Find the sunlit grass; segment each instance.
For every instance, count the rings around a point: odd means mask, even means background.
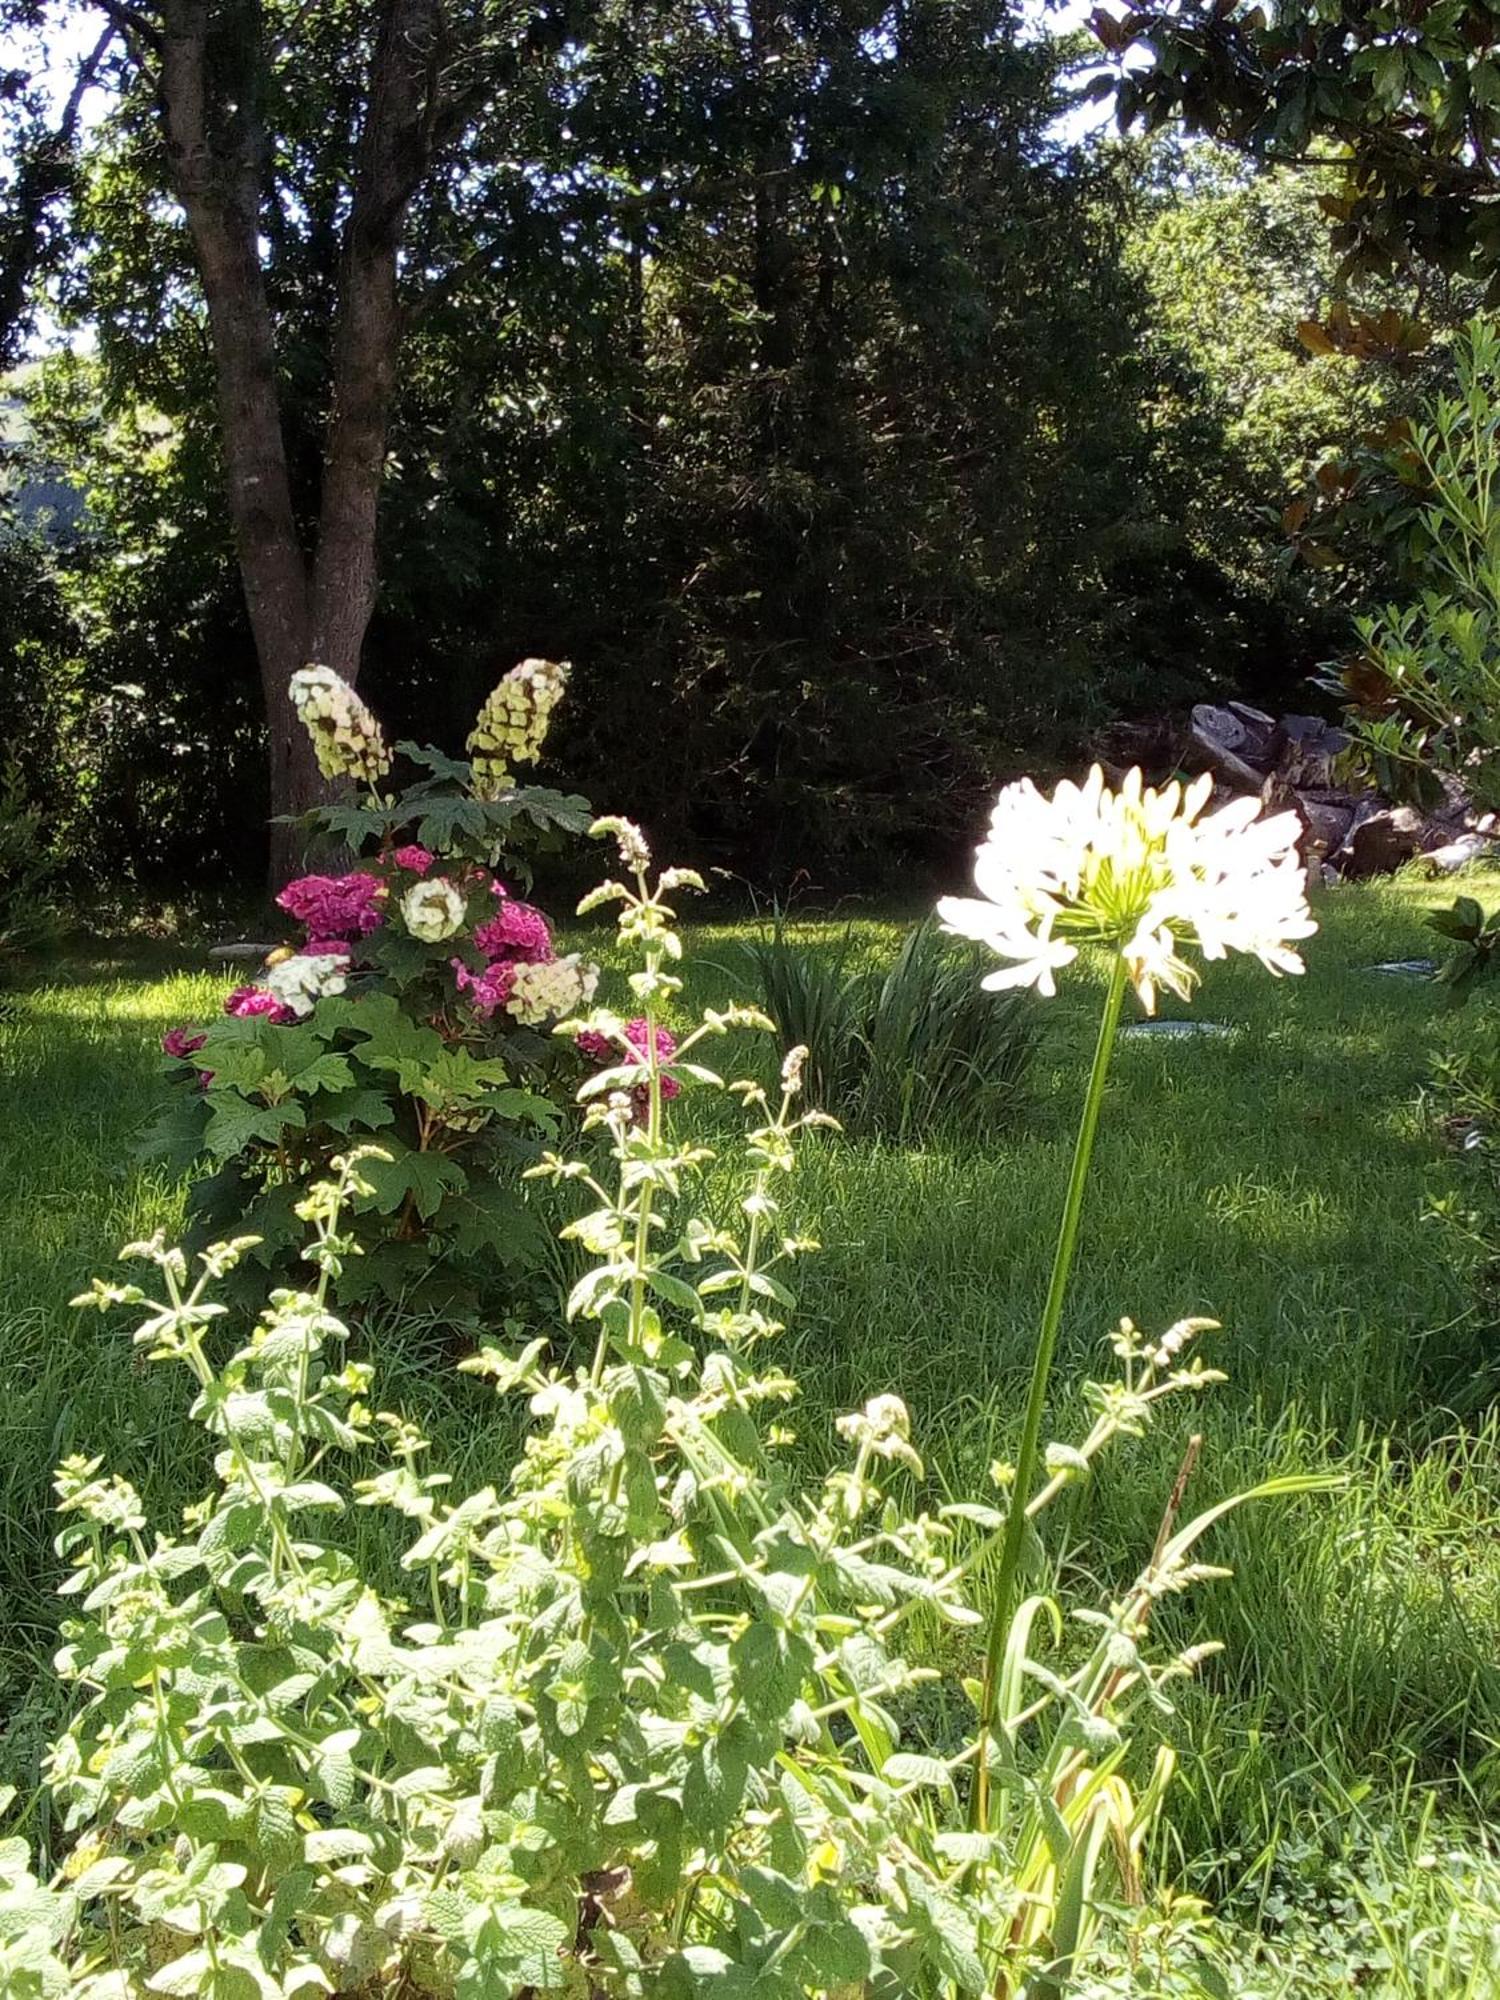
[[[1350,1826],[1407,1827],[1424,1801],[1439,1808],[1444,1840],[1476,1855],[1500,1794],[1500,1438],[1486,1414],[1497,1344],[1425,1203],[1459,1173],[1420,1097],[1433,1052],[1472,1032],[1429,988],[1369,968],[1432,950],[1421,916],[1448,888],[1406,881],[1325,895],[1305,980],[1274,983],[1254,964],[1212,968],[1193,1011],[1236,1030],[1226,1041],[1123,1042],[1109,1089],[1081,1255],[1059,1353],[1053,1435],[1071,1435],[1086,1374],[1109,1368],[1103,1337],[1122,1312],[1151,1328],[1190,1313],[1222,1320],[1208,1354],[1232,1379],[1139,1447],[1124,1446],[1074,1505],[1064,1551],[1071,1589],[1122,1588],[1147,1553],[1190,1427],[1204,1432],[1195,1504],[1274,1472],[1332,1467],[1347,1479],[1337,1496],[1259,1508],[1235,1517],[1207,1552],[1235,1572],[1171,1610],[1170,1638],[1222,1637],[1226,1649],[1163,1725],[1187,1753],[1172,1813],[1175,1875],[1248,1911],[1265,1903],[1289,1838],[1348,1845]],[[164,1515],[199,1488],[204,1462],[179,1383],[138,1363],[120,1330],[65,1304],[125,1240],[178,1220],[181,1191],[130,1154],[158,1093],[156,1045],[162,1029],[217,1008],[228,979],[161,963],[62,967],[0,1026],[0,1602],[0,1712],[10,1719],[0,1765],[26,1777],[54,1697],[40,1673],[55,1619],[48,1478],[63,1451],[105,1452]],[[917,1150],[819,1139],[805,1154],[796,1217],[825,1247],[801,1272],[801,1303],[784,1357],[803,1383],[798,1450],[811,1470],[831,1453],[833,1416],[880,1388],[905,1396],[937,1491],[974,1490],[1013,1445],[1098,997],[1086,975],[1050,1007],[1022,1118],[984,1141],[939,1139]],[[386,1402],[410,1406],[435,1425],[462,1478],[502,1474],[508,1430],[481,1389],[454,1376],[444,1328],[371,1328]],[[738,926],[712,923],[696,934],[691,998],[718,1001],[737,987]],[[901,925],[861,918],[858,948],[878,958],[894,949]],[[810,949],[842,936],[842,923],[805,928]]]

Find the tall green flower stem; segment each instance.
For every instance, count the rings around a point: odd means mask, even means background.
[[[1004,1537],[989,1626],[981,1697],[971,1820],[976,1829],[987,1830],[989,1817],[989,1757],[1005,1643],[1016,1606],[1017,1586],[1039,1451],[1041,1427],[1057,1337],[1075,1256],[1087,1180],[1129,972],[1125,959],[1118,951],[1113,958],[1109,983],[1072,1160],[1048,1290],[1037,1337],[1020,1444],[1009,1494]]]

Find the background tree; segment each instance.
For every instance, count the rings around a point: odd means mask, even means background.
[[[1193,328],[1216,300],[1215,259],[1317,312],[1329,288],[1329,258],[1304,219],[1250,218],[1243,176],[1214,184],[1147,149],[1063,139],[1067,55],[1007,0],[793,0],[752,17],[672,0],[533,23],[524,57],[475,56],[493,82],[408,201],[397,284],[399,363],[391,390],[363,681],[399,731],[457,741],[495,675],[527,652],[572,656],[577,698],[559,750],[576,782],[708,859],[784,885],[802,870],[832,882],[950,861],[1000,773],[1077,754],[1094,725],[1115,713],[1247,690],[1296,699],[1315,658],[1306,599],[1262,553],[1320,412],[1342,425],[1341,370],[1259,319],[1223,367]],[[51,312],[96,334],[92,362],[48,362],[29,394],[40,444],[91,493],[87,536],[63,571],[92,699],[138,686],[128,738],[149,771],[148,742],[185,744],[183,768],[212,770],[217,736],[247,790],[252,780],[255,645],[236,603],[234,544],[222,523],[217,361],[189,239],[165,188],[159,109],[118,50],[113,111],[87,130],[71,195],[74,249],[48,282]],[[296,52],[276,58],[264,129],[274,135],[259,263],[275,342],[277,408],[300,559],[308,575],[325,508],[347,230],[368,71],[349,59],[373,14],[352,4],[285,18]],[[198,854],[208,785],[159,789],[143,868]]]
[[[1415,280],[1431,269],[1491,277],[1500,257],[1500,6],[1489,0],[1278,0],[1274,6],[1228,0],[1131,0],[1122,8],[1099,8],[1091,18],[1099,41],[1123,66],[1116,99],[1121,122],[1156,129],[1173,119],[1271,162],[1327,161],[1316,144],[1329,139],[1338,150],[1338,185],[1323,198],[1338,250],[1352,266],[1402,270]]]

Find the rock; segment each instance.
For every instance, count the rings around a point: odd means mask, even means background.
[[[1426,853],[1424,862],[1431,875],[1451,874],[1493,853],[1495,849],[1495,842],[1483,833],[1475,832],[1461,835],[1455,839]]]
[[[1393,871],[1420,851],[1426,826],[1423,816],[1411,806],[1371,810],[1363,819],[1356,813],[1355,823],[1335,859],[1345,877],[1360,879]]]
[[[1353,827],[1357,803],[1348,796],[1298,791],[1294,795],[1294,804],[1302,819],[1305,828],[1304,851],[1327,857],[1341,848]]]
[[[1228,709],[1209,704],[1196,704],[1191,712],[1191,741],[1208,768],[1242,789],[1259,793],[1265,774],[1256,768],[1242,753],[1252,747],[1251,733],[1247,724]]]
[[[1336,759],[1348,748],[1350,739],[1345,731],[1316,716],[1292,714],[1283,717],[1277,726],[1273,746],[1278,768],[1288,781],[1300,786],[1327,786],[1331,781]]]
[[[1276,727],[1276,719],[1266,712],[1242,702],[1230,701],[1227,706],[1230,712],[1253,733],[1263,733],[1268,737]]]
[[[1178,1020],[1165,1020],[1153,1019],[1129,1024],[1120,1029],[1120,1039],[1163,1040],[1181,1040],[1198,1038],[1221,1039],[1228,1037],[1236,1031],[1226,1024],[1200,1019]]]
[[[276,945],[254,942],[232,942],[210,947],[208,954],[210,960],[217,963],[227,963],[261,961],[272,951],[276,949]]]

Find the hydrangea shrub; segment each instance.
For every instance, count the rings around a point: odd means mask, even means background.
[[[228,994],[221,1020],[173,1028],[162,1041],[173,1097],[150,1142],[178,1166],[209,1162],[190,1197],[199,1237],[231,1227],[259,1238],[251,1259],[280,1270],[296,1255],[300,1196],[349,1147],[378,1140],[383,1157],[369,1165],[349,1222],[363,1255],[347,1265],[339,1296],[347,1304],[375,1290],[463,1309],[492,1291],[514,1299],[548,1246],[526,1202],[520,1175],[556,1133],[581,1071],[575,1052],[550,1034],[551,1024],[589,1004],[595,968],[556,947],[551,922],[526,896],[534,859],[589,825],[584,801],[514,781],[513,766],[536,761],[567,676],[565,666],[529,660],[503,678],[475,724],[472,765],[408,743],[388,747],[375,716],[339,678],[316,666],[295,676],[290,693],[327,776],[346,781],[346,796],[306,817],[307,832],[347,847],[350,866],[289,881],[276,898],[296,937],[270,954],[258,977]],[[394,775],[404,764],[412,781],[397,789]]]

